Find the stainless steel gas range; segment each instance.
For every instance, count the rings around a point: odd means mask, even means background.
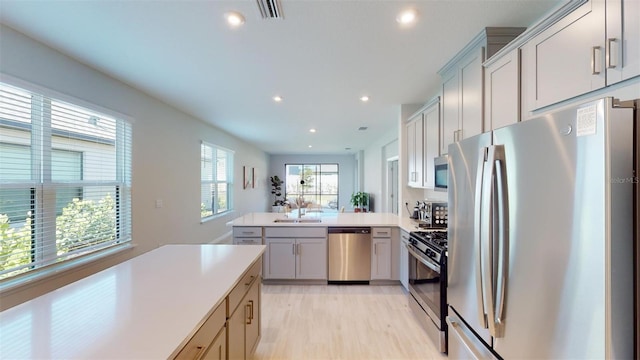
[[[447,353],[447,329],[446,325],[447,307],[446,291],[447,283],[447,229],[431,229],[411,232],[407,247],[409,255],[409,277],[410,307],[438,349],[443,353]]]

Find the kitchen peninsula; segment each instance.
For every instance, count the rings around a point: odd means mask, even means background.
[[[363,267],[370,267],[370,274],[363,281],[376,284],[401,283],[406,284],[406,248],[403,244],[404,239],[409,239],[407,233],[416,229],[416,223],[410,219],[403,218],[390,213],[309,213],[299,218],[294,214],[272,213],[251,213],[227,223],[233,227],[233,244],[264,244],[266,247],[263,259],[263,277],[266,283],[325,284],[332,280],[330,276],[331,269],[337,267],[344,272],[344,256],[358,252],[360,260],[367,263]],[[333,240],[329,230],[333,228],[351,228],[369,231],[370,239],[365,246],[338,244]],[[341,250],[332,253],[332,246],[340,246]]]
[[[166,245],[2,312],[0,316],[1,357],[5,358],[128,359],[183,358],[186,352],[203,352],[219,342],[220,348],[212,349],[225,359],[227,352],[235,358],[247,356],[257,343],[260,335],[259,304],[261,256],[265,246],[201,245]],[[245,319],[240,318],[240,326],[235,326],[233,311],[237,306],[239,314],[246,314],[242,302],[257,292],[257,298],[250,303],[252,319],[257,328],[249,330],[244,329]],[[250,333],[254,335],[251,339],[245,339]],[[202,346],[193,343],[202,340]]]
[[[293,213],[288,214],[282,213],[249,213],[230,222],[229,225],[236,227],[264,227],[285,226],[302,227],[306,226],[317,227],[346,226],[376,226],[399,227],[407,231],[412,231],[416,229],[416,223],[410,219],[404,218],[392,213],[309,213],[299,218]],[[296,223],[295,220],[302,220]]]

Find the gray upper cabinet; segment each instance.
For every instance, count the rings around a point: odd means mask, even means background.
[[[489,27],[484,29],[464,48],[439,71],[442,81],[441,91],[442,101],[441,133],[440,150],[441,155],[447,153],[448,146],[455,142],[481,133],[486,130],[484,123],[484,109],[483,105],[484,97],[484,61],[495,53],[523,32],[526,28],[501,28]]]
[[[435,184],[434,163],[434,158],[439,156],[440,152],[440,106],[439,97],[436,97],[429,103],[423,113],[423,146],[424,150],[423,163],[423,188],[433,189]]]
[[[636,0],[608,0],[606,3],[606,37],[605,50],[606,54],[605,61],[607,81],[608,85],[623,81],[635,76],[640,75],[640,1]]]
[[[408,186],[415,187],[422,187],[423,179],[423,116],[422,111],[413,115],[408,121],[406,125],[407,147],[407,166]]]
[[[416,188],[428,188],[432,189],[434,186],[433,162],[435,157],[439,156],[440,130],[440,97],[435,97],[409,118],[406,125],[407,149],[407,185]]]
[[[575,97],[616,83],[640,74],[639,50],[640,46],[640,2],[636,0],[591,0],[585,2],[536,35],[523,46],[523,82],[526,87],[525,111],[531,111]]]
[[[589,1],[535,37],[523,47],[527,64],[527,85],[533,87],[528,93],[530,98],[528,111],[552,104],[605,86],[604,53],[605,14],[603,1]]]
[[[520,120],[520,52],[518,48],[515,48],[494,61],[488,60],[485,64],[485,99],[484,118],[486,131],[493,130],[498,128],[516,123]]]

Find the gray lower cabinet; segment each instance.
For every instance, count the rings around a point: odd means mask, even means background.
[[[233,244],[246,245],[262,245],[262,227],[233,227]]]
[[[371,280],[391,280],[392,276],[392,251],[391,228],[372,228],[372,243],[371,276]]]
[[[316,280],[327,280],[327,228],[316,228],[270,227],[265,229],[265,240],[266,250],[264,256],[264,279],[293,279]]]
[[[401,230],[401,235],[400,248],[399,246],[400,252],[400,268],[399,273],[400,281],[405,290],[409,291],[409,255],[407,247],[409,240],[409,234],[407,231]]]

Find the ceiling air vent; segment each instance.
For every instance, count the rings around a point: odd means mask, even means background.
[[[281,9],[280,0],[257,0],[258,5],[263,19],[279,19],[283,18],[283,14]]]

